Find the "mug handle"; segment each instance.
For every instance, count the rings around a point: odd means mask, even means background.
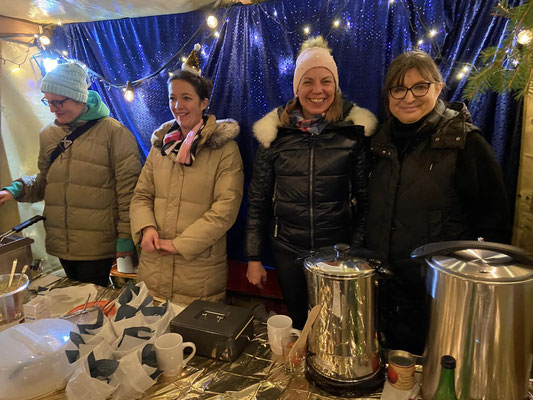
[[[191,358],[195,355],[196,351],[196,347],[194,343],[190,342],[184,342],[183,344],[182,342],[182,347],[183,351],[186,347],[188,347],[192,348],[192,352],[187,358],[183,360],[183,362],[182,366],[184,367]]]

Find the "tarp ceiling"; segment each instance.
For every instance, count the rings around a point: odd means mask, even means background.
[[[118,0],[111,1],[106,0],[2,0],[0,4],[0,15],[8,17],[17,18],[42,24],[56,24],[59,20],[63,23],[72,23],[114,19],[130,17],[139,17],[153,15],[170,14],[188,12],[217,3],[216,0]]]

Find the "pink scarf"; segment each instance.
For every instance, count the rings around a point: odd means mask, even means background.
[[[189,165],[191,164],[191,146],[195,139],[198,132],[203,125],[204,122],[202,118],[192,129],[183,140],[180,147],[176,158],[179,163]],[[183,139],[181,129],[172,132],[164,136],[163,143],[165,144],[173,140],[180,141]]]

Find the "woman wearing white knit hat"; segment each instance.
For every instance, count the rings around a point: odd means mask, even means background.
[[[109,115],[109,109],[102,101],[98,93],[88,89],[86,72],[78,63],[59,64],[42,79],[41,90],[44,94],[42,101],[56,117],[55,121],[43,128],[40,133],[39,174],[32,176],[21,177],[0,191],[0,205],[13,198],[20,202],[34,202],[45,200],[44,209],[47,253],[58,257],[68,277],[75,280],[107,286],[111,267],[116,257],[124,257],[135,253],[129,226],[129,204],[141,168],[139,160],[136,140],[129,130]]]
[[[305,42],[296,61],[293,84],[295,97],[285,105],[269,113],[254,125],[253,130],[259,145],[255,160],[253,177],[248,192],[247,246],[248,264],[247,275],[249,282],[261,288],[266,283],[267,275],[261,261],[264,254],[266,238],[269,232],[273,246],[276,271],[285,301],[296,328],[302,328],[307,316],[307,292],[302,263],[296,258],[312,249],[344,242],[358,248],[362,244],[366,218],[367,204],[366,190],[369,164],[364,136],[372,135],[377,120],[371,112],[343,99],[339,88],[339,78],[336,64],[325,42],[320,36]]]

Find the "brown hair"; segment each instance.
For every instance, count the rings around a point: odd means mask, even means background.
[[[325,114],[325,119],[330,123],[339,121],[342,117],[343,113],[343,104],[341,92],[337,88],[335,95],[335,97],[331,105],[328,109]],[[301,110],[301,105],[298,97],[294,97],[287,105],[283,111],[280,117],[280,121],[281,125],[286,126],[290,125],[290,115],[294,110],[299,109]]]
[[[427,80],[434,83],[439,83],[443,82],[442,76],[437,66],[432,58],[426,53],[420,50],[415,50],[411,51],[408,51],[397,56],[391,63],[386,74],[382,90],[382,96],[384,101],[385,111],[389,117],[389,91],[392,87],[402,85],[404,84],[404,78],[408,70],[414,68]]]
[[[208,79],[190,72],[186,70],[179,70],[172,73],[167,82],[167,86],[174,80],[182,80],[187,82],[192,85],[200,99],[200,101],[210,98],[211,92],[213,86],[212,82]]]

